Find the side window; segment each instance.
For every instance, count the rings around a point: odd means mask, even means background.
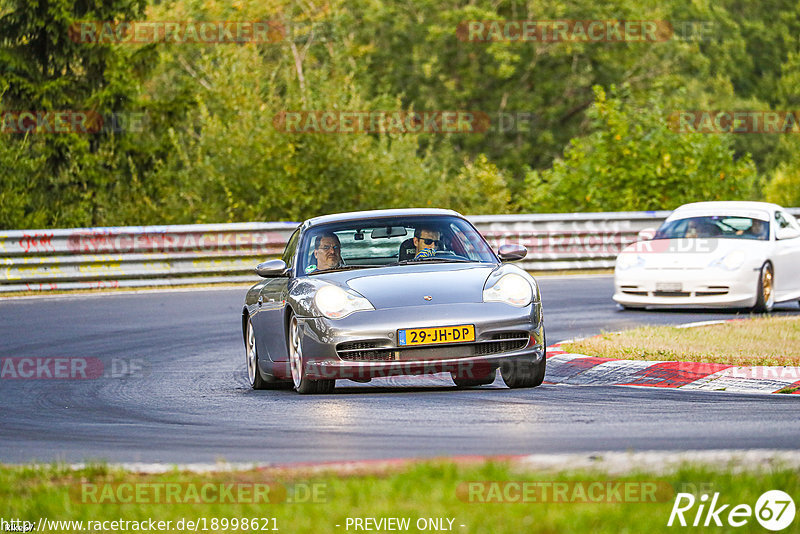
[[[284,251],[283,255],[281,259],[285,262],[288,268],[290,269],[294,267],[294,263],[297,251],[297,246],[300,234],[300,229],[298,228],[292,235],[289,240]]]
[[[789,222],[783,215],[781,212],[776,212],[775,215],[775,219],[780,228],[786,228],[791,226]]]
[[[783,212],[775,212],[775,220],[778,226],[776,236],[779,239],[795,239],[800,237],[800,230],[794,217],[787,213]]]
[[[782,217],[788,222],[788,225],[796,230],[800,230],[800,225],[795,217],[790,214],[785,212],[781,212]]]

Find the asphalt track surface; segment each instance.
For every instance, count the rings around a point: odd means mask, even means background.
[[[246,383],[240,314],[245,289],[206,290],[0,300],[0,357],[92,357],[123,374],[125,363],[138,362],[144,366],[132,376],[88,380],[0,379],[0,462],[108,460],[114,462],[173,462],[178,463],[226,461],[284,463],[483,454],[521,454],[561,452],[775,448],[796,450],[800,437],[797,397],[682,391],[652,388],[546,385],[533,389],[509,390],[498,380],[490,387],[466,390],[423,379],[411,387],[379,387],[340,381],[333,395],[300,396],[290,390],[252,391]],[[674,324],[738,316],[733,312],[661,311],[623,312],[611,300],[611,276],[541,278],[548,343],[643,324]],[[775,310],[780,316],[800,312],[795,302]]]

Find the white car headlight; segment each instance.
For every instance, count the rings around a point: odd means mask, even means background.
[[[644,258],[640,255],[627,253],[622,253],[617,257],[616,264],[616,268],[620,270],[626,270],[638,267],[643,267],[645,264]]]
[[[314,303],[318,311],[324,316],[331,319],[338,319],[343,318],[357,311],[361,311],[374,310],[373,305],[364,297],[353,292],[346,291],[337,286],[331,285],[327,285],[318,289],[314,297]]]
[[[483,294],[483,302],[503,302],[516,307],[524,307],[531,303],[533,296],[533,290],[530,283],[525,278],[518,274],[512,273],[504,274],[491,288],[484,289]]]
[[[710,263],[709,267],[719,267],[729,271],[733,271],[739,269],[744,264],[746,257],[745,251],[740,250],[736,250],[727,254],[721,258],[719,258]]]

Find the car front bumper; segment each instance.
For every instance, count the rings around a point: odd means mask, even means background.
[[[540,302],[518,309],[502,303],[469,303],[465,304],[429,305],[358,312],[339,320],[320,318],[300,318],[303,354],[308,376],[315,378],[367,380],[378,377],[413,375],[443,372],[451,372],[463,378],[478,378],[486,376],[504,362],[537,362],[545,357],[545,336]],[[397,341],[399,329],[453,326],[468,324],[475,326],[475,342],[408,347],[400,346]]]
[[[757,296],[758,269],[742,269],[730,272],[719,270],[711,271],[707,269],[683,270],[657,269],[634,269],[615,273],[615,292],[612,299],[623,306],[684,307],[706,307],[710,308],[731,307],[751,307],[755,305]]]

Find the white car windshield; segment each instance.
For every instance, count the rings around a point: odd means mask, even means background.
[[[760,240],[769,240],[769,222],[759,219],[741,216],[698,216],[671,220],[664,223],[657,231],[653,239],[700,238],[726,238]]]
[[[482,262],[497,263],[497,258],[483,238],[468,222],[458,217],[446,216],[429,217],[401,217],[370,220],[360,220],[327,224],[312,228],[305,232],[299,248],[299,273],[310,274],[337,269],[413,264],[425,262]]]

